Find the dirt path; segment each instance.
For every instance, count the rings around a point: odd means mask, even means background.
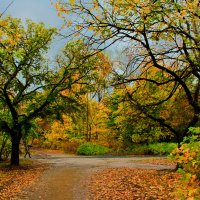
[[[76,156],[68,155],[60,153],[53,153],[41,151],[37,151],[37,156],[32,157],[37,160],[42,162],[49,163],[51,166],[43,175],[32,187],[28,188],[21,193],[18,197],[12,198],[15,199],[36,200],[40,199],[45,200],[84,200],[88,199],[87,182],[92,174],[97,171],[102,170],[108,168],[118,168],[122,167],[131,168],[156,169],[160,170],[169,169],[173,169],[175,166],[164,165],[160,165],[146,164],[139,161],[143,160],[148,159],[152,157],[146,156],[139,157],[137,156],[97,156],[93,157],[81,156]]]

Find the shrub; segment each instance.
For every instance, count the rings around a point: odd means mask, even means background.
[[[80,145],[81,144],[83,143],[83,140],[75,138],[71,138],[71,139],[68,140],[70,141],[64,142],[63,147],[63,151],[66,153],[71,153],[75,154],[76,153],[78,148]]]
[[[5,160],[7,160],[11,153],[11,142],[7,134],[1,134],[0,137],[0,161]]]
[[[181,199],[200,199],[200,189],[198,188],[200,183],[200,142],[198,137],[200,137],[197,135],[193,135],[189,137],[185,137],[183,143],[182,143],[180,148],[176,148],[171,154],[172,159],[176,161],[177,162],[179,167],[182,166],[178,170],[183,176],[179,184],[179,187],[177,191],[176,190],[176,195]]]
[[[155,155],[170,155],[170,154],[173,150],[174,149],[178,146],[177,145],[176,143],[169,143],[163,142],[161,143],[153,143],[148,145],[149,154],[150,153],[151,153]]]
[[[134,144],[128,149],[127,150],[127,151],[132,153],[135,154],[139,154],[143,155],[147,154],[160,155],[169,155],[172,151],[177,145],[178,144],[173,143],[166,143],[162,142],[164,143],[160,143],[144,144]]]
[[[47,140],[46,140],[42,143],[41,147],[44,148],[51,149],[52,145],[52,142],[51,142]]]
[[[88,142],[83,144],[82,144],[78,147],[77,152],[77,154],[82,155],[103,155],[109,152],[110,152],[109,148],[99,145],[93,144]]]
[[[129,150],[128,148],[128,152],[130,152],[134,154],[141,155],[149,154],[149,152],[148,145],[144,144],[134,144]]]

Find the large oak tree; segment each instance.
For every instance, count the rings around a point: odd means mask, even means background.
[[[56,30],[53,28],[47,28],[42,24],[37,24],[27,19],[25,26],[19,19],[9,17],[0,20],[0,104],[1,108],[0,117],[0,129],[10,135],[12,144],[11,161],[11,165],[19,165],[19,144],[21,139],[27,130],[32,120],[39,116],[43,116],[58,113],[59,110],[63,111],[66,105],[74,102],[72,98],[63,94],[63,91],[70,91],[73,85],[82,85],[87,86],[95,77],[95,72],[96,68],[94,65],[97,61],[96,57],[90,57],[87,55],[92,53],[89,47],[81,40],[68,43],[60,54],[56,57],[55,61],[50,63],[46,58],[52,39],[56,34]],[[84,89],[86,87],[81,87],[79,92]]]

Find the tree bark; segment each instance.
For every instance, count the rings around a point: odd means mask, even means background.
[[[20,130],[15,129],[12,133],[11,137],[12,139],[12,144],[11,159],[11,165],[19,166],[19,147],[20,141],[22,136]]]

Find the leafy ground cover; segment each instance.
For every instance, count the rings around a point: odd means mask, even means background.
[[[176,199],[174,192],[177,186],[178,182],[181,177],[180,173],[174,172],[160,171],[143,169],[117,168],[111,168],[97,173],[91,177],[91,181],[89,187],[91,192],[90,199],[95,200],[108,200],[106,199],[113,200],[120,200],[122,199],[131,200],[135,199],[140,200],[157,200]]]
[[[164,165],[176,165],[176,161],[175,163],[174,161],[167,158],[150,158],[148,159],[134,160],[134,162],[137,162],[149,164]]]
[[[10,199],[12,197],[19,193],[26,187],[34,183],[37,179],[43,172],[49,166],[46,164],[42,164],[38,162],[34,161],[28,161],[26,160],[22,162],[20,166],[16,167],[11,167],[7,164],[4,163],[0,164],[0,200]]]

